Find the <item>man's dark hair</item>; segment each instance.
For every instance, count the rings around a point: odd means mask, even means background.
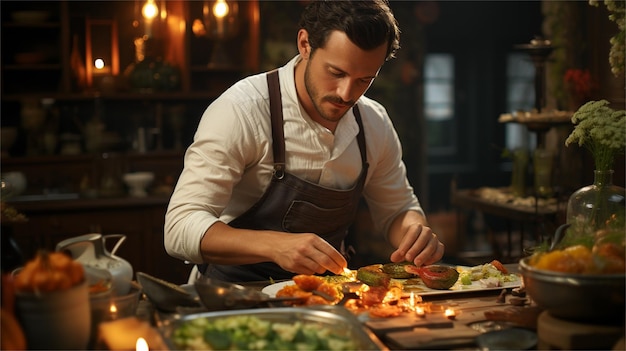
[[[299,24],[300,28],[307,30],[312,54],[317,48],[324,47],[331,32],[337,30],[345,33],[351,41],[363,50],[372,50],[386,42],[388,46],[386,60],[394,58],[396,52],[399,48],[399,41],[400,31],[396,20],[386,0],[350,1],[318,0],[310,3],[303,12]]]

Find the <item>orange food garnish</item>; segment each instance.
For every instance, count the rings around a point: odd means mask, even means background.
[[[315,290],[330,296],[334,298],[335,300],[339,299],[340,295],[337,285],[330,283],[325,282],[320,285]]]
[[[574,245],[561,250],[556,250],[540,255],[536,261],[532,261],[536,268],[568,273],[582,273],[591,271],[593,265],[591,251],[590,249],[582,245]]]
[[[382,303],[388,291],[387,287],[377,286],[371,286],[368,290],[363,292],[361,298],[361,302],[363,306],[373,306]]]
[[[325,282],[323,278],[318,276],[310,275],[297,275],[293,277],[293,280],[298,287],[305,291],[312,291],[317,289],[321,284]]]
[[[403,311],[401,307],[399,306],[382,305],[378,305],[373,307],[369,309],[369,315],[372,317],[386,318],[399,316]]]
[[[276,293],[276,297],[307,297],[313,294],[311,292],[307,292],[301,289],[296,285],[288,285],[286,286],[285,286]]]
[[[626,263],[624,255],[624,248],[616,244],[607,242],[594,245],[592,252],[594,256],[594,261],[600,273],[624,273],[626,270]]]
[[[333,301],[329,301],[322,297],[317,295],[311,295],[305,302],[304,304],[307,305],[329,305],[334,303]]]

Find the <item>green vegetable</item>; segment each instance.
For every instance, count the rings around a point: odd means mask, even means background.
[[[338,330],[313,322],[297,321],[293,323],[283,323],[267,321],[255,316],[232,316],[217,319],[199,318],[185,322],[173,331],[172,340],[176,349],[187,350],[321,350],[354,350],[359,348],[358,344],[347,336],[345,329]]]
[[[470,274],[466,274],[462,273],[460,277],[460,280],[463,285],[471,285],[472,283],[471,275]]]
[[[204,339],[208,342],[212,349],[217,350],[229,350],[232,341],[228,335],[217,330],[206,330],[204,333]]]
[[[366,266],[358,269],[356,277],[359,281],[369,286],[379,286],[388,287],[390,283],[390,276],[379,269],[373,266]]]
[[[502,283],[504,283],[518,280],[519,278],[514,274],[504,274],[499,270],[491,263],[470,267],[469,269],[462,270],[459,278],[463,285],[471,285],[473,281],[478,281],[482,279],[492,278],[496,278]]]
[[[409,265],[413,265],[411,262],[406,261],[398,263],[389,263],[383,264],[382,269],[383,272],[388,274],[391,278],[398,279],[406,279],[414,277],[415,275],[406,271],[405,266]]]

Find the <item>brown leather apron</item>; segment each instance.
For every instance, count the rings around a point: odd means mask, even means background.
[[[272,230],[293,233],[315,233],[326,240],[341,252],[342,243],[355,217],[368,169],[363,128],[360,113],[356,105],[353,109],[359,128],[357,138],[362,160],[362,171],[354,186],[347,190],[337,190],[321,186],[301,179],[285,171],[285,149],[283,123],[283,115],[278,71],[274,70],[267,74],[270,97],[270,107],[272,127],[274,170],[271,182],[264,194],[250,209],[229,223],[231,227],[262,230]],[[212,264],[199,266],[200,273],[212,278],[231,282],[289,279],[296,274],[284,270],[271,261],[262,263],[245,265],[220,265]]]

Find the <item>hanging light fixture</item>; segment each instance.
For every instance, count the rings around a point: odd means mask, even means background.
[[[159,13],[159,10],[154,0],[147,0],[142,9],[142,15],[145,20],[145,35],[149,38],[153,36],[152,31],[152,27],[154,18],[156,18]]]
[[[209,64],[211,66],[227,65],[231,62],[223,45],[224,41],[235,36],[238,31],[238,5],[237,1],[218,0],[212,1],[205,1],[202,8],[203,16],[204,28],[197,27],[195,33],[208,36],[211,39],[215,41]]]
[[[147,0],[143,7],[142,8],[142,14],[145,19],[150,20],[154,19],[158,14],[158,8],[154,0]]]

